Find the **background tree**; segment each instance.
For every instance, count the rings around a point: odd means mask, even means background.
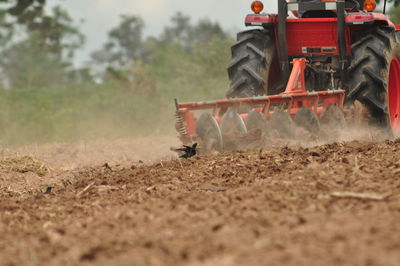
[[[116,69],[130,66],[134,61],[141,58],[143,47],[143,36],[144,22],[140,17],[134,16],[122,15],[120,18],[120,23],[108,33],[108,40],[104,45],[102,49],[93,53],[92,58],[96,65],[100,65],[104,68],[111,68]]]
[[[8,87],[13,88],[50,86],[56,84],[64,84],[79,76],[80,70],[74,70],[74,75],[70,75],[74,53],[77,49],[81,48],[84,42],[84,37],[80,32],[67,12],[59,7],[55,7],[48,15],[42,17],[43,24],[35,21],[37,28],[33,27],[34,24],[13,24],[12,29],[14,32],[17,28],[20,35],[16,36],[9,35],[0,52],[0,66],[3,79]]]
[[[166,26],[163,32],[160,37],[160,41],[163,44],[178,44],[183,48],[189,51],[193,49],[195,44],[199,42],[205,43],[210,40],[214,37],[218,36],[219,38],[226,39],[227,35],[218,23],[213,23],[208,19],[204,19],[200,20],[197,24],[193,25],[192,24],[190,19],[191,18],[179,12],[178,11],[171,19],[170,25]]]
[[[395,6],[391,8],[389,12],[390,19],[396,24],[400,24],[400,6]]]
[[[58,22],[59,17],[46,14],[45,10],[46,0],[0,0],[0,1],[5,7],[0,10],[1,17],[4,17],[3,22],[7,22],[6,24],[2,23],[2,26],[7,26],[11,33],[16,26],[25,26],[25,30],[30,33],[34,32],[41,35],[41,38],[47,42],[47,45],[58,45],[57,38],[57,33],[53,28],[59,28]]]
[[[167,44],[178,44],[184,48],[189,49],[190,47],[192,32],[193,31],[190,20],[190,17],[186,16],[179,12],[178,11],[171,19],[170,25],[166,26],[161,36],[160,37],[160,41]]]

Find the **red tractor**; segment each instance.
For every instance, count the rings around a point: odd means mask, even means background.
[[[343,110],[343,103],[358,101],[364,105],[369,113],[370,123],[392,134],[400,133],[400,25],[394,25],[384,14],[373,12],[376,7],[375,0],[294,1],[278,0],[278,14],[270,14],[262,13],[263,5],[261,1],[253,1],[252,6],[253,14],[248,15],[245,20],[246,26],[257,26],[257,28],[238,33],[236,42],[232,47],[232,62],[228,68],[231,89],[227,92],[227,100],[209,102],[177,104],[177,128],[182,141],[186,144],[199,140],[204,143],[204,150],[224,150],[224,135],[232,130],[241,133],[246,132],[253,128],[261,128],[266,130],[266,125],[282,124],[284,120],[291,119],[308,130],[318,129],[319,124],[329,120],[333,113],[340,114]],[[212,109],[212,114],[203,114],[197,119],[193,114],[193,110]],[[290,136],[290,129],[286,129],[286,134]],[[294,14],[289,18],[289,11]],[[271,107],[280,106],[279,110]]]

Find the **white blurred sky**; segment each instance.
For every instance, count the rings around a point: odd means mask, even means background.
[[[251,0],[139,0],[47,0],[50,6],[59,5],[67,9],[71,16],[77,21],[83,20],[81,26],[81,30],[86,36],[86,44],[84,49],[77,54],[76,62],[80,65],[88,59],[91,52],[100,48],[106,40],[108,31],[113,27],[117,25],[121,14],[131,14],[140,15],[146,22],[145,35],[155,35],[159,34],[172,16],[179,11],[192,17],[192,22],[202,18],[208,18],[213,21],[219,22],[225,29],[232,30],[239,30],[244,28],[244,19],[246,14],[250,12],[250,8]],[[276,0],[263,1],[267,12],[276,12]]]

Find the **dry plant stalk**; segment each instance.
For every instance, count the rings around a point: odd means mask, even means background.
[[[80,197],[87,191],[96,183],[94,182],[91,183],[84,188],[83,190],[76,194],[77,199],[78,198]]]
[[[335,192],[330,195],[334,198],[343,199],[359,199],[363,200],[382,201],[387,199],[392,195],[380,195],[364,193],[360,193],[344,192]]]

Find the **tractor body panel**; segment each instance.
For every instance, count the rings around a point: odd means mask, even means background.
[[[304,19],[287,19],[286,37],[287,43],[288,55],[291,56],[318,55],[339,55],[338,41],[337,18],[306,18]],[[349,55],[351,53],[350,40],[350,31],[348,27],[346,27],[346,50]]]

